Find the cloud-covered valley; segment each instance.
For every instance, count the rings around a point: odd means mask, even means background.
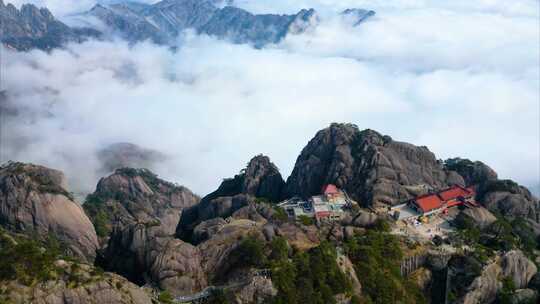
[[[538,0],[500,1],[405,1],[320,1],[236,1],[237,5],[251,11],[288,13],[312,6],[320,12],[322,23],[302,34],[287,36],[281,43],[258,49],[188,32],[181,34],[176,51],[147,42],[131,45],[119,39],[112,41],[89,41],[46,53],[41,51],[19,52],[2,49],[2,89],[6,91],[9,110],[2,117],[1,161],[17,160],[42,164],[64,170],[76,192],[91,192],[100,176],[97,152],[113,142],[128,142],[163,153],[167,158],[151,168],[165,178],[185,185],[203,195],[216,188],[222,178],[234,175],[254,154],[265,153],[276,163],[285,177],[289,174],[300,151],[316,131],[335,121],[356,123],[360,128],[371,128],[399,140],[427,146],[441,159],[458,156],[483,161],[495,169],[501,177],[514,179],[528,186],[540,185],[540,36]],[[348,6],[375,10],[378,14],[358,27],[335,14]],[[62,17],[86,8],[76,1],[61,8],[58,1],[40,1]]]

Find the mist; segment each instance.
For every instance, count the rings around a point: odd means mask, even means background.
[[[537,1],[453,1],[442,4],[437,1],[313,1],[234,1],[238,5],[254,12],[290,13],[313,5],[322,17],[319,25],[303,34],[289,36],[278,44],[256,49],[248,45],[237,45],[187,31],[179,37],[176,51],[146,42],[130,46],[122,40],[85,42],[47,53],[38,50],[25,53],[2,49],[2,90],[7,91],[6,114],[2,118],[1,161],[13,160],[36,163],[64,170],[75,193],[91,193],[102,174],[98,152],[113,143],[128,142],[166,155],[163,160],[152,164],[151,169],[165,179],[183,184],[202,196],[214,190],[223,178],[233,176],[257,153],[267,154],[287,178],[300,151],[316,132],[334,122],[349,122],[387,134],[396,140],[427,146],[440,158],[463,157],[483,161],[496,170],[501,178],[511,178],[534,189],[540,185],[540,19]],[[348,6],[376,10],[376,16],[357,27],[335,14]],[[81,10],[96,1],[41,1],[62,17]],[[61,9],[55,9],[55,3],[68,3]]]

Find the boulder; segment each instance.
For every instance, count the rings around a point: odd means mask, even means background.
[[[228,273],[237,269],[233,269],[239,261],[229,258],[230,255],[237,247],[244,238],[251,237],[261,240],[265,240],[262,230],[260,225],[253,221],[244,219],[235,220],[233,219],[218,232],[210,238],[197,246],[201,255],[202,266],[204,270],[208,275],[208,281],[213,283],[218,282],[229,281]]]
[[[478,201],[491,211],[500,213],[504,216],[529,218],[535,222],[540,224],[540,201],[532,195],[530,191],[524,187],[510,180],[498,180],[494,181],[488,181],[479,186],[477,196]]]
[[[512,304],[533,303],[537,303],[538,298],[538,294],[539,293],[534,290],[530,289],[519,289],[515,291],[515,293],[511,296],[510,303]]]
[[[510,277],[513,281],[516,288],[521,289],[527,288],[530,281],[537,272],[536,266],[519,250],[513,250],[504,254],[491,263],[487,265],[480,270],[480,264],[470,257],[455,257],[450,260],[449,265],[450,285],[452,290],[458,297],[457,303],[471,304],[482,303],[491,303],[495,301],[497,294],[502,287],[501,278]]]
[[[467,159],[454,158],[446,160],[444,165],[446,170],[452,171],[456,171],[464,179],[466,186],[477,185],[489,181],[493,181],[498,179],[497,173],[491,168],[485,164],[479,161],[471,161]]]
[[[37,165],[18,163],[8,163],[0,168],[0,225],[9,231],[31,235],[36,234],[42,238],[53,237],[68,247],[69,253],[85,261],[94,261],[98,244],[96,233],[92,224],[79,204],[75,202],[73,197],[67,189],[67,184],[62,172]]]
[[[173,235],[183,210],[199,203],[199,197],[185,187],[173,184],[158,178],[155,174],[145,169],[122,168],[117,170],[111,175],[100,180],[97,186],[96,191],[87,197],[84,207],[92,220],[100,237],[106,238],[114,226],[123,227],[137,223],[160,227],[154,231],[161,235]]]
[[[104,251],[102,260],[98,261],[100,265],[107,270],[116,272],[139,284],[153,283],[164,289],[169,290],[174,296],[191,294],[203,290],[207,285],[207,280],[201,264],[201,255],[197,247],[169,236],[159,236],[159,227],[150,227],[143,224],[134,224],[126,227],[116,227],[111,234],[108,245]]]
[[[441,189],[453,184],[464,185],[466,181],[456,172],[447,170],[426,147],[419,147],[411,144],[395,141],[388,136],[384,136],[372,130],[360,131],[355,125],[333,123],[329,128],[319,131],[302,151],[297,160],[291,176],[287,179],[287,190],[290,197],[295,195],[306,197],[319,194],[324,184],[334,184],[340,188],[346,190],[351,197],[365,206],[369,206],[380,203],[394,205],[416,196],[431,189]]]
[[[503,256],[501,260],[502,274],[506,277],[511,277],[517,289],[522,289],[527,287],[529,283],[533,276],[537,273],[537,269],[536,265],[525,256],[522,251],[516,250],[512,250],[507,253]]]
[[[260,304],[267,303],[273,296],[277,295],[277,290],[273,286],[271,279],[266,277],[258,276],[254,276],[250,283],[234,291],[233,297],[230,302],[236,304]]]
[[[149,266],[149,270],[150,276],[153,282],[158,282],[160,288],[170,291],[174,296],[187,295],[199,292],[207,286],[207,282],[206,275],[202,269],[201,254],[198,248],[190,244],[177,239],[165,238],[158,238],[153,241],[150,251],[146,256],[146,262]]]
[[[278,169],[270,160],[267,156],[259,155],[250,160],[246,168],[232,178],[225,179],[218,188],[217,190],[204,197],[202,201],[209,201],[219,197],[234,196],[240,194],[246,194],[255,197],[268,200],[272,202],[278,202],[283,198],[283,194],[285,183]]]
[[[469,304],[492,303],[496,299],[497,293],[501,285],[501,284],[498,278],[501,272],[500,266],[495,263],[489,265],[482,271],[481,275],[475,278],[471,285],[467,287],[465,295],[456,302],[458,303]]]
[[[469,217],[477,224],[480,229],[482,229],[486,228],[497,220],[497,219],[490,211],[485,208],[481,207],[476,207],[478,208],[467,208],[462,211],[463,214]]]
[[[96,303],[107,304],[153,304],[150,293],[130,282],[124,278],[118,275],[110,273],[101,273],[91,266],[80,264],[75,268],[72,262],[68,262],[60,260],[57,263],[57,267],[63,269],[63,275],[56,279],[29,286],[26,286],[16,281],[7,281],[2,282],[0,298],[0,302],[5,303],[24,303],[47,304],[92,304]]]
[[[302,251],[310,249],[319,245],[320,239],[318,233],[318,229],[314,226],[304,226],[298,225],[291,223],[284,223],[277,228],[277,235],[285,238],[289,242],[290,246]]]
[[[219,217],[224,218],[230,217],[234,212],[252,203],[255,203],[255,198],[244,194],[241,194],[230,197],[220,197],[210,200],[204,199],[199,203],[183,211],[180,220],[176,229],[176,235],[182,239],[191,241],[194,228],[202,222],[211,219]]]
[[[227,223],[223,218],[216,218],[204,221],[197,225],[193,231],[192,242],[196,244],[200,243],[210,238],[215,234],[221,230]]]

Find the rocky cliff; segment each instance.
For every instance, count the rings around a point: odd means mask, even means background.
[[[458,296],[456,303],[472,304],[481,303],[493,303],[496,299],[502,287],[502,280],[509,277],[516,289],[523,289],[527,287],[532,278],[537,272],[536,265],[531,261],[519,250],[512,250],[495,259],[492,263],[490,263],[480,270],[480,265],[469,258],[462,257],[456,258],[450,261],[450,273],[451,287],[455,295]],[[462,261],[468,261],[463,264]]]
[[[217,190],[204,197],[199,204],[185,210],[177,228],[177,235],[184,239],[190,239],[194,228],[203,221],[219,217],[224,218],[230,216],[234,212],[239,209],[253,203],[259,199],[277,202],[281,199],[285,188],[285,183],[282,178],[277,167],[272,163],[268,157],[262,155],[258,155],[250,160],[246,168],[233,178],[225,179],[218,188]]]
[[[406,143],[394,141],[391,137],[382,135],[372,130],[360,131],[355,125],[334,123],[329,127],[318,132],[315,136],[302,151],[297,160],[293,171],[287,182],[288,195],[299,195],[304,197],[320,193],[321,188],[325,184],[332,183],[345,190],[356,200],[366,206],[380,203],[393,205],[433,189],[440,189],[453,184],[464,185],[465,181],[458,173],[446,169],[426,147],[420,147]]]
[[[122,168],[117,170],[111,175],[100,180],[94,193],[90,194],[83,206],[94,224],[99,235],[104,238],[112,231],[113,225],[122,228],[132,224],[141,223],[150,226],[156,226],[156,233],[163,235],[173,235],[181,213],[185,209],[198,203],[199,197],[194,194],[187,188],[167,182],[158,178],[155,174],[145,169]]]
[[[92,224],[79,204],[75,202],[73,198],[67,189],[66,181],[62,172],[37,165],[18,163],[8,163],[0,168],[0,225],[10,231],[32,235],[36,234],[42,237],[52,235],[67,246],[70,253],[84,260],[93,261],[98,245],[96,233]]]
[[[518,217],[527,218],[537,223],[540,223],[540,201],[527,189],[510,180],[487,180],[478,187],[477,195],[477,199],[487,208],[492,211],[507,217],[514,218]]]
[[[466,186],[477,185],[489,181],[497,180],[498,176],[496,172],[491,168],[485,164],[479,161],[472,161],[467,159],[457,158],[445,160],[444,167],[448,170],[455,171],[462,176],[465,182]]]

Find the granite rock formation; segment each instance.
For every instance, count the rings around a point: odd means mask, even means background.
[[[355,125],[334,123],[329,127],[318,132],[302,151],[297,160],[293,171],[287,182],[288,194],[306,197],[319,193],[323,185],[331,183],[347,191],[350,196],[365,206],[370,206],[380,204],[394,205],[433,189],[441,189],[453,184],[464,185],[465,183],[462,177],[454,171],[446,170],[441,162],[436,159],[435,155],[425,147],[419,147],[411,144],[395,141],[388,136],[384,136],[372,130],[360,131]]]
[[[164,181],[148,170],[140,169],[123,168],[117,170],[111,175],[100,180],[94,193],[89,195],[84,205],[86,211],[92,220],[99,235],[104,238],[111,232],[114,226],[121,228],[132,224],[143,223],[149,226],[157,226],[155,233],[162,235],[173,235],[183,209],[191,207],[199,202],[199,197],[193,193],[187,188]]]
[[[55,236],[58,240],[66,245],[69,253],[84,260],[92,261],[95,257],[98,244],[96,233],[92,224],[79,204],[75,201],[67,189],[66,181],[62,172],[37,165],[18,163],[8,163],[0,168],[0,225],[9,231],[31,235],[36,234],[41,237]]]

